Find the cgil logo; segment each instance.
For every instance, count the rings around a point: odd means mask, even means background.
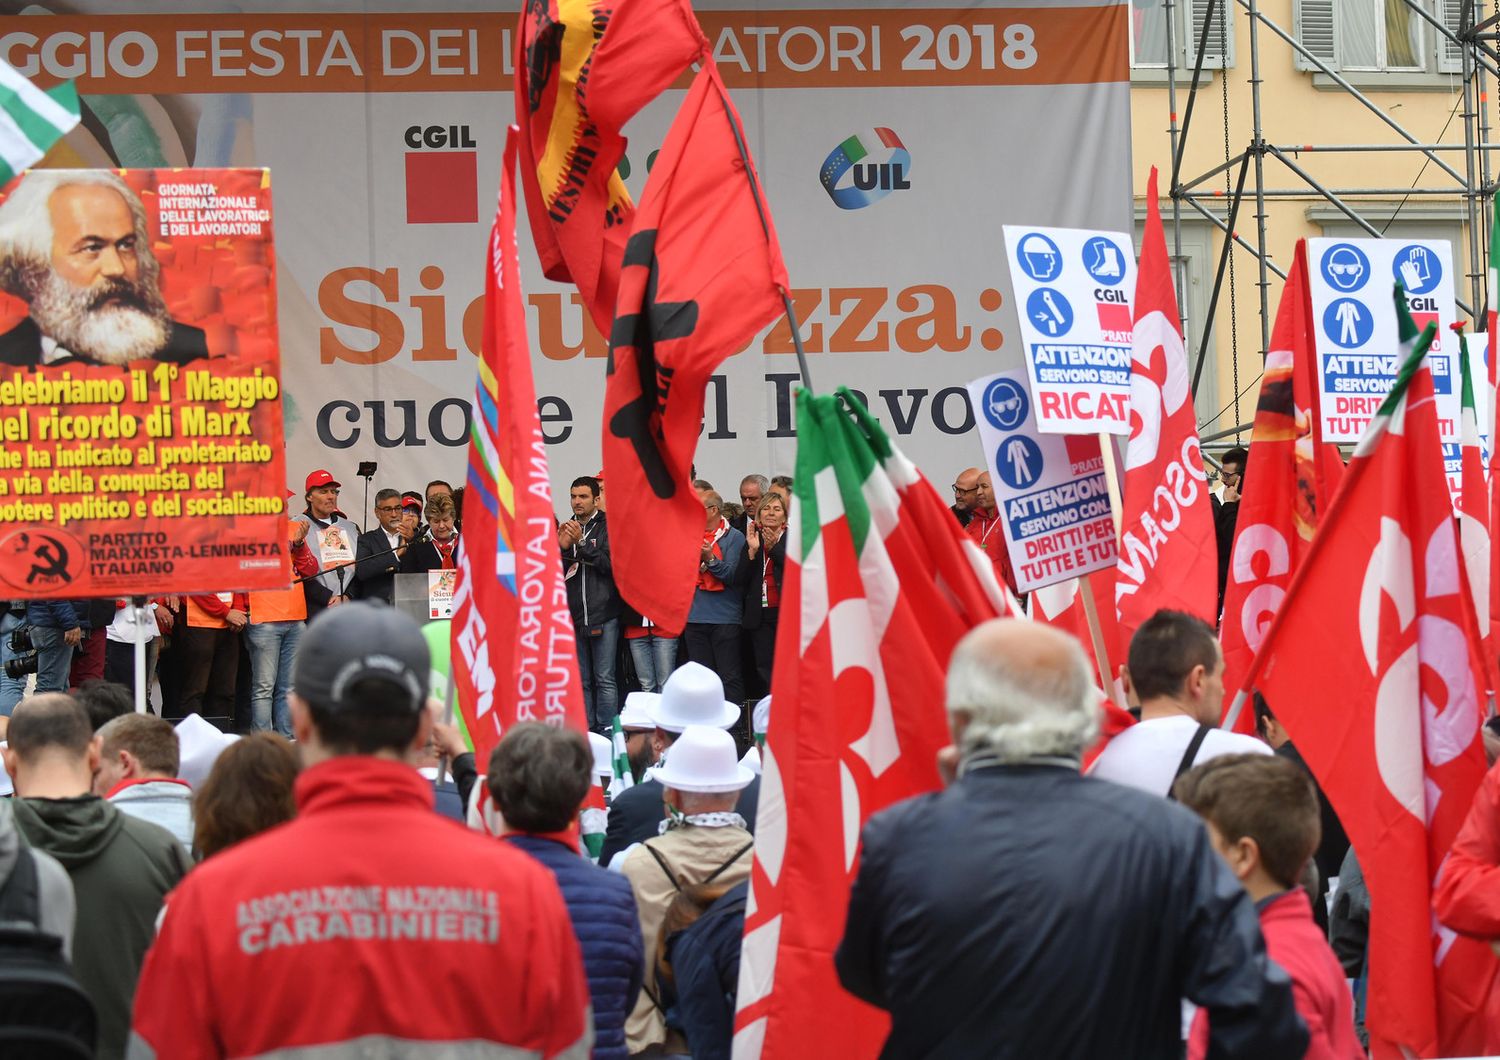
[[[880,200],[893,191],[908,190],[911,186],[909,179],[911,156],[895,132],[887,127],[875,127],[872,132],[853,135],[842,142],[828,155],[821,167],[820,181],[836,206],[848,210],[860,209]]]
[[[477,145],[468,125],[412,125],[404,131],[406,194],[406,218],[408,224],[475,223],[478,219]]]

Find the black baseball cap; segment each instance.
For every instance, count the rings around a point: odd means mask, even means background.
[[[298,646],[293,673],[293,689],[302,699],[323,709],[358,710],[360,703],[348,695],[355,682],[368,679],[383,680],[409,692],[412,713],[422,710],[428,697],[431,666],[430,651],[417,623],[398,609],[356,600],[326,610],[310,623]]]

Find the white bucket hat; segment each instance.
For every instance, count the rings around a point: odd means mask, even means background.
[[[759,748],[755,746],[751,746],[740,760],[740,765],[751,770],[755,775],[761,775],[762,771],[762,765],[761,756]]]
[[[596,732],[589,732],[588,736],[594,759],[594,772],[596,779],[600,776],[613,777],[613,748],[611,740]]]
[[[206,780],[219,754],[239,737],[223,732],[197,714],[191,714],[178,723],[175,730],[179,742],[180,760],[178,778],[196,789]]]
[[[700,664],[689,661],[670,675],[658,700],[650,708],[650,714],[655,726],[668,732],[683,733],[691,726],[709,726],[725,730],[738,721],[740,708],[724,699],[722,682],[715,672]]]
[[[764,736],[768,731],[770,713],[772,697],[768,695],[758,701],[753,709],[752,716],[752,733],[756,736]]]
[[[754,775],[749,769],[739,764],[733,737],[723,729],[700,725],[690,725],[672,746],[668,760],[658,768],[656,778],[664,787],[692,793],[727,793],[741,790],[752,782]]]
[[[619,716],[621,728],[626,731],[641,730],[654,730],[656,726],[652,716],[656,703],[661,699],[660,694],[641,691],[629,693],[626,697],[624,707]]]

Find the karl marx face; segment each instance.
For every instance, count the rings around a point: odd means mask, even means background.
[[[52,232],[49,267],[35,265],[27,269],[24,282],[32,315],[41,331],[82,360],[106,364],[121,364],[155,355],[167,345],[171,332],[171,320],[156,283],[157,269],[129,203],[115,187],[95,184],[61,185],[49,198],[47,206]]]

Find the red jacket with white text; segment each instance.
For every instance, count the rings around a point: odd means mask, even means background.
[[[158,938],[147,955],[136,994],[130,1058],[251,1057],[281,1049],[328,1060],[371,1053],[392,1057],[426,1055],[434,1042],[463,1043],[465,1057],[588,1057],[592,1038],[588,987],[571,922],[551,872],[521,851],[472,832],[434,813],[432,788],[414,769],[393,761],[354,756],[331,759],[306,769],[296,783],[298,818],[202,863],[170,895]]]

